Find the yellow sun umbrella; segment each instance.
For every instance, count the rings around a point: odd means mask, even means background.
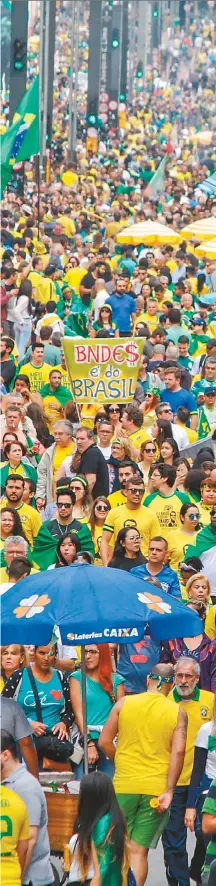
[[[147,245],[157,246],[165,244],[178,244],[181,238],[179,234],[167,226],[156,222],[147,221],[139,224],[132,225],[127,228],[124,228],[123,231],[118,234],[116,238],[117,243],[121,244],[138,245],[143,243]]]
[[[208,241],[198,246],[195,251],[198,256],[202,257],[206,257],[213,260],[216,259],[216,237],[214,240]]]
[[[195,237],[202,242],[205,240],[208,241],[214,239],[216,236],[216,216],[211,216],[192,223],[181,231],[181,239],[190,239]]]

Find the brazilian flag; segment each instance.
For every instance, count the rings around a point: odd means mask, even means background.
[[[15,112],[12,124],[4,134],[1,140],[1,196],[3,196],[5,190],[12,176],[14,164],[24,161],[39,152],[40,146],[39,105],[39,76],[37,76],[31,86],[25,93]]]

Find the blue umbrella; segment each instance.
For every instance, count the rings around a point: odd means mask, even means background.
[[[79,564],[77,567],[66,567],[35,574],[22,580],[3,595],[1,602],[1,613],[2,643],[6,645],[12,642],[34,644],[49,644],[55,624],[59,627],[63,644],[83,645],[92,640],[98,643],[113,642],[123,643],[136,641],[143,638],[144,628],[147,623],[152,639],[165,641],[174,637],[193,636],[200,633],[201,627],[199,616],[187,607],[146,580],[132,576],[122,571]]]
[[[165,641],[174,637],[194,636],[202,631],[202,624],[198,615],[183,604],[153,585],[148,581],[118,570],[80,564],[76,567],[60,568],[30,576],[20,581],[2,597],[1,608],[2,644],[18,643],[47,645],[52,638],[54,626],[58,626],[63,644],[82,645],[82,695],[84,730],[84,769],[88,772],[86,689],[84,646],[90,641],[97,644],[106,642],[129,643],[143,639],[146,624],[153,639]]]

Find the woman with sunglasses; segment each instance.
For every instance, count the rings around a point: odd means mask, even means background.
[[[114,403],[109,405],[108,404],[107,410],[109,419],[112,424],[113,428],[113,433],[117,436],[121,435],[122,428],[121,427],[121,409],[119,405],[120,404]]]
[[[146,558],[142,554],[140,550],[141,539],[137,529],[129,526],[120,530],[118,534],[113,553],[113,557],[108,566],[112,568],[120,569],[125,571],[129,571],[141,565],[146,562]]]
[[[113,672],[111,653],[109,644],[96,645],[92,643],[85,646],[86,678],[87,712],[88,740],[88,762],[92,768],[98,768],[112,777],[114,773],[114,763],[107,759],[104,754],[98,747],[98,741],[100,732],[96,727],[104,725],[116,701],[125,695],[124,678],[118,674]],[[82,671],[78,670],[70,676],[70,695],[71,703],[78,728],[82,736],[84,731],[82,701]],[[82,777],[83,771],[83,761],[77,767],[73,765],[78,779]]]
[[[141,446],[140,451],[140,455],[141,459],[138,467],[142,474],[146,486],[147,486],[149,477],[149,471],[152,465],[157,459],[157,448],[154,442],[149,440],[144,442]]]
[[[91,513],[89,523],[93,540],[95,552],[95,558],[94,565],[102,565],[100,550],[101,539],[102,537],[103,526],[107,516],[107,513],[111,510],[111,506],[107,498],[103,496],[99,496],[99,497],[95,499]]]
[[[142,404],[140,404],[140,408],[143,414],[143,425],[145,430],[149,430],[150,434],[152,432],[152,428],[155,422],[155,410],[159,403],[160,399],[160,392],[159,388],[155,387],[153,389],[147,390],[145,394],[145,398]]]
[[[167,535],[169,560],[170,558],[170,567],[180,574],[180,564],[184,559],[188,546],[196,544],[196,534],[200,528],[200,514],[197,505],[189,502],[185,502],[180,509],[180,514],[181,528],[175,529],[171,531]],[[186,598],[186,592],[182,597]]]
[[[90,516],[92,505],[92,500],[91,496],[89,492],[89,488],[88,483],[84,476],[80,474],[72,478],[71,482],[70,487],[73,491],[75,495],[76,500],[73,509],[73,516],[81,522],[88,522]]]
[[[108,333],[110,337],[119,337],[119,332],[117,329],[115,324],[112,319],[112,310],[111,306],[104,304],[100,309],[98,315],[98,319],[93,323],[92,328],[95,332],[101,332],[101,337],[103,337],[103,330],[105,329]]]
[[[122,462],[126,459],[132,462],[131,453],[131,448],[130,441],[125,437],[120,437],[112,440],[111,447],[111,454],[108,461],[109,483],[109,494],[116,492],[120,490],[121,486],[119,478],[119,468]]]
[[[179,457],[175,462],[176,472],[176,477],[175,488],[180,492],[185,493],[185,488],[184,483],[190,469],[190,465],[189,460],[183,457]]]

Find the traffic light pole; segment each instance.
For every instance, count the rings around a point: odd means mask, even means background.
[[[99,92],[100,84],[100,61],[101,39],[102,4],[102,0],[90,0],[89,33],[89,47],[88,70],[88,87],[87,110],[87,118],[94,114],[96,121],[98,117]]]
[[[73,85],[74,63],[74,54],[75,32],[75,4],[74,0],[71,0],[71,43],[70,66],[70,79],[69,102],[69,125],[68,148],[68,160],[70,161],[72,158],[72,134],[73,136],[72,128],[73,106]]]
[[[128,0],[123,0],[122,26],[122,42],[121,65],[120,88],[120,93],[122,97],[123,95],[122,102],[127,101],[127,92],[128,80],[127,76],[128,60],[128,7]]]
[[[23,97],[26,90],[27,58],[27,42],[28,20],[28,0],[19,0],[19,2],[13,2],[11,5],[11,46],[10,69],[10,95],[9,118],[10,123],[11,123],[17,107]],[[26,58],[21,69],[15,69],[14,64],[14,45],[16,40],[19,40],[26,44]]]

